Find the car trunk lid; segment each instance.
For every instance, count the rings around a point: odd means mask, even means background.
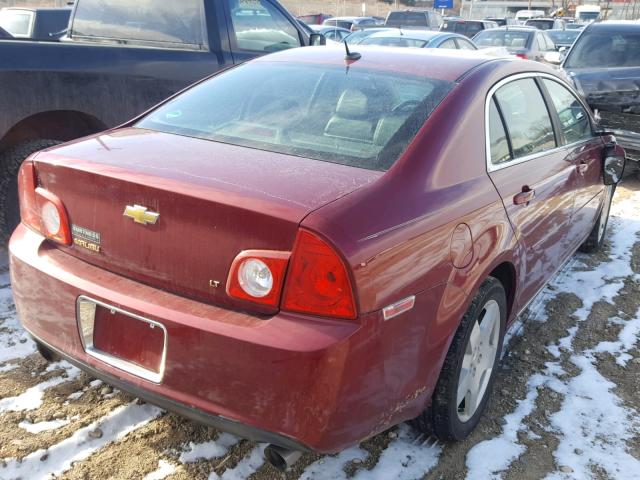
[[[291,251],[299,223],[310,212],[379,178],[383,173],[363,169],[151,131],[131,128],[118,130],[60,147],[39,155],[35,161],[40,185],[58,196],[67,209],[74,236],[82,240],[70,247],[64,247],[69,253],[90,263],[122,275],[177,294],[228,307],[244,306],[227,296],[225,286],[231,263],[238,253],[248,249]],[[143,224],[124,214],[127,207],[146,208],[148,213],[159,215],[156,223]]]

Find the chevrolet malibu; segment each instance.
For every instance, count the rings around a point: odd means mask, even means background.
[[[24,163],[18,176],[22,219],[10,242],[11,279],[19,317],[47,358],[63,357],[93,375],[167,409],[250,439],[273,444],[266,451],[274,463],[285,467],[301,451],[336,452],[406,420],[447,440],[464,439],[478,423],[491,391],[506,329],[575,249],[595,250],[602,244],[614,188],[624,169],[624,154],[612,135],[599,130],[587,105],[553,70],[534,62],[419,49],[359,48],[347,58],[341,48],[297,49],[258,59],[203,81],[122,127],[35,154]]]

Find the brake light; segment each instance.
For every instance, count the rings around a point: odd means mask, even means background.
[[[518,58],[527,60],[525,59],[527,59],[527,55],[523,53],[516,53],[515,56]]]
[[[290,252],[285,252],[261,250],[248,250],[240,253],[234,260],[231,267],[227,283],[227,294],[232,297],[274,307],[279,303],[288,261],[290,256]]]
[[[286,310],[324,316],[352,319],[356,319],[356,311],[353,291],[346,266],[335,250],[324,241],[311,232],[304,230],[299,230],[294,247],[289,267],[281,307]]]
[[[66,209],[59,198],[51,192],[37,186],[37,177],[34,164],[29,159],[22,163],[18,176],[18,187],[21,221],[30,228],[50,239],[64,245],[71,245],[71,236]]]
[[[37,179],[35,169],[33,162],[29,160],[25,160],[20,168],[18,176],[18,186],[21,221],[30,228],[35,230],[41,232],[40,216],[36,199],[36,192]]]
[[[41,222],[41,232],[48,238],[64,245],[70,245],[72,244],[68,218],[66,210],[60,199],[52,193],[42,188],[36,188],[36,200],[38,205]]]

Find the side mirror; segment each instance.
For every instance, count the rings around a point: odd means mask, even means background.
[[[626,163],[626,156],[623,148],[618,145],[614,136],[608,132],[602,132],[604,142],[605,140],[605,147],[603,153],[604,158],[603,163],[603,179],[605,185],[615,185],[619,183],[623,176]]]
[[[326,38],[323,34],[318,33],[313,33],[309,35],[309,45],[312,46],[325,46],[327,41]]]
[[[562,56],[560,52],[547,52],[544,56],[544,60],[548,63],[555,65],[560,65],[562,61]]]

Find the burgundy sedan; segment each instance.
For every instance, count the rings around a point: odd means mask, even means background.
[[[245,437],[274,444],[286,463],[291,451],[336,452],[407,419],[445,439],[464,439],[478,422],[490,393],[506,328],[576,249],[595,250],[602,242],[614,188],[624,168],[624,153],[611,135],[598,131],[589,108],[554,71],[537,63],[461,53],[358,47],[361,59],[347,61],[341,48],[289,50],[256,60],[207,79],[120,128],[40,152],[24,162],[19,177],[22,222],[10,241],[11,278],[18,314],[46,357],[62,356],[93,375],[166,408]]]

